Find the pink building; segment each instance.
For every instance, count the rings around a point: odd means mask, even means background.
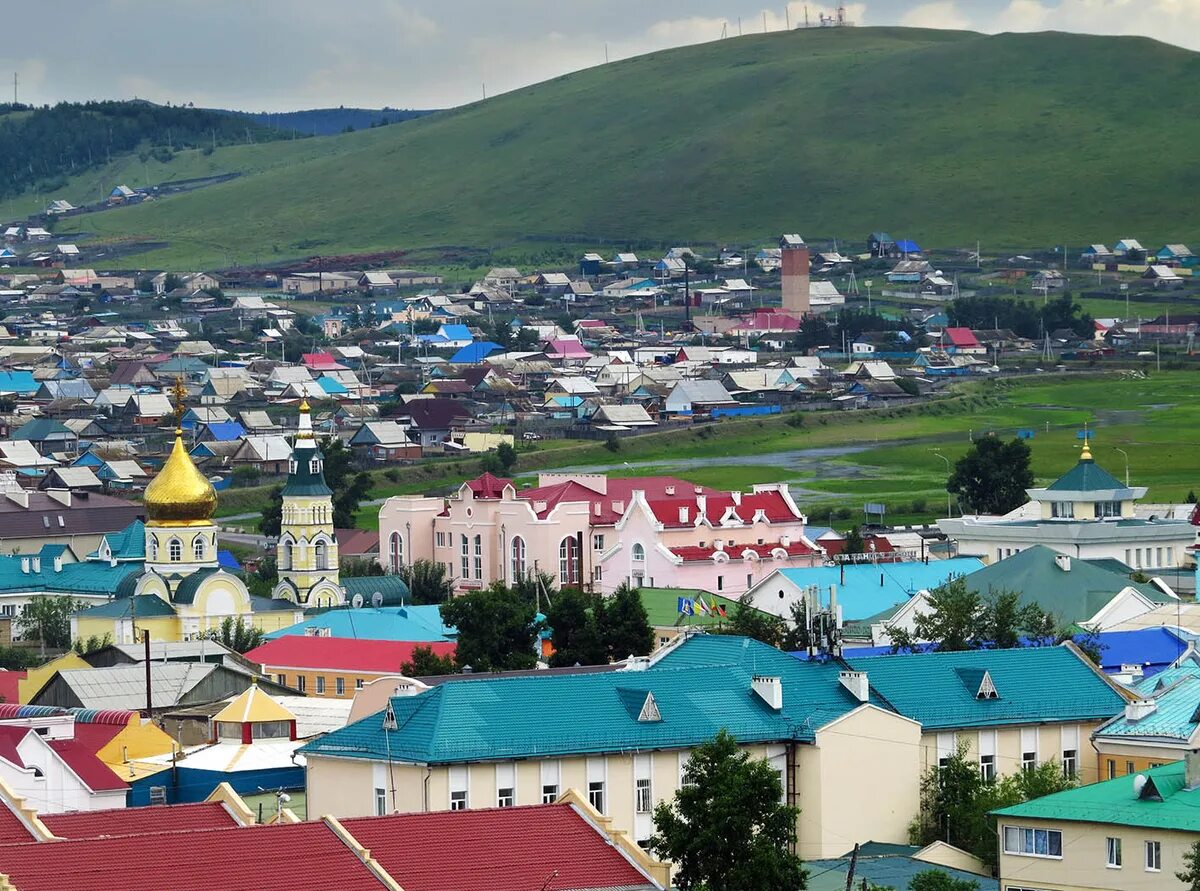
[[[451,497],[396,496],[387,500],[380,510],[380,560],[389,571],[423,558],[444,564],[460,592],[487,586],[497,580],[509,583],[534,570],[550,572],[561,586],[582,584],[608,594],[624,582],[652,587],[697,588],[735,598],[775,569],[813,566],[824,562],[825,551],[805,536],[806,520],[784,484],[756,486],[752,493],[724,492],[670,477],[610,478],[603,475],[542,473],[537,487],[518,491],[511,482],[488,474],[467,482]]]

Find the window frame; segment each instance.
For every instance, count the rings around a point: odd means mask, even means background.
[[[315,695],[324,695],[326,690],[325,676],[321,675],[315,676],[314,691]]]
[[[588,781],[588,789],[587,794],[589,803],[599,814],[605,814],[606,782],[605,780]]]
[[[1144,871],[1157,873],[1162,871],[1162,857],[1161,842],[1156,840],[1145,840],[1144,845]]]
[[[648,777],[642,777],[635,780],[634,794],[636,814],[651,814],[653,811],[653,801],[652,780]]]
[[[1122,860],[1122,841],[1120,837],[1106,837],[1106,868],[1111,869],[1121,869],[1123,865]]]
[[[1062,860],[1062,831],[1057,829],[1019,826],[1006,824],[1002,828],[1001,839],[1002,850],[1005,855],[1054,860]],[[1038,834],[1044,835],[1045,845],[1045,852],[1038,851]],[[1015,847],[1010,847],[1010,832],[1015,833],[1019,844]],[[1053,846],[1050,841],[1057,837],[1057,853],[1051,853]],[[1026,850],[1026,842],[1030,842],[1030,850]]]

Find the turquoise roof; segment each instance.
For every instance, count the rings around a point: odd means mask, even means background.
[[[173,594],[173,602],[183,604],[192,604],[200,587],[207,578],[222,571],[219,567],[204,567],[190,573],[180,581]]]
[[[827,602],[830,586],[837,586],[837,598],[846,622],[865,619],[879,614],[907,601],[917,592],[936,588],[953,577],[967,575],[984,567],[983,561],[973,557],[961,557],[926,563],[918,561],[786,569],[780,570],[780,574],[799,587],[818,586],[823,602]],[[764,600],[775,596],[761,587],[755,597],[756,604],[762,606]]]
[[[141,575],[142,563],[122,563],[112,566],[107,562],[93,561],[65,563],[56,571],[52,557],[40,560],[40,568],[35,572],[31,558],[15,555],[2,555],[0,559],[0,593],[16,593],[20,592],[89,595],[115,595],[126,577]],[[29,560],[29,571],[22,571],[23,560]]]
[[[1070,647],[1063,646],[877,656],[846,659],[855,669],[867,672],[871,686],[902,714],[920,722],[926,731],[1025,723],[1071,722],[1105,720],[1123,709],[1126,701],[1113,685]],[[985,672],[989,675],[999,698],[987,699],[976,698]]]
[[[744,743],[814,739],[816,729],[860,705],[837,680],[843,666],[835,661],[802,663],[772,648],[746,638],[700,635],[688,639],[647,670],[471,679],[441,684],[414,696],[394,697],[390,702],[398,729],[384,733],[384,711],[332,732],[299,750],[306,755],[433,763],[688,748],[709,740],[723,727]],[[783,711],[776,712],[751,690],[751,677],[758,673],[782,677]],[[651,693],[662,720],[638,721],[638,716]]]
[[[1188,658],[1180,666],[1166,670],[1137,684],[1134,689],[1141,697],[1155,700],[1156,708],[1150,715],[1133,721],[1122,712],[1097,731],[1097,736],[1146,739],[1182,744],[1188,742],[1200,726],[1197,713],[1200,708],[1200,665],[1192,658]]]
[[[103,537],[108,544],[113,556],[119,561],[128,560],[145,561],[145,526],[141,520],[135,520],[126,527],[118,532],[109,533]],[[92,558],[98,555],[98,550],[90,553],[87,557]]]
[[[960,881],[976,882],[978,891],[998,891],[999,880],[921,860],[914,857],[921,849],[914,846],[888,845],[870,842],[861,846],[854,861],[855,886],[861,878],[867,880],[873,888],[895,891],[908,891],[912,879],[923,872],[938,870]],[[851,863],[851,854],[835,859],[820,859],[804,861],[809,874],[806,891],[844,891]]]
[[[399,608],[346,608],[330,610],[310,616],[300,623],[268,634],[268,639],[289,635],[304,635],[309,628],[328,628],[332,637],[415,642],[439,642],[453,640],[458,632],[452,627],[445,626],[442,621],[439,607],[435,605],[411,605]]]
[[[1072,821],[1196,832],[1200,832],[1200,788],[1189,790],[1185,788],[1186,765],[1185,761],[1178,761],[1141,773],[1153,786],[1148,793],[1145,787],[1140,795],[1134,792],[1135,774],[1056,793],[992,812],[998,816],[1051,821]]]
[[[36,392],[39,388],[39,383],[34,379],[32,371],[0,371],[0,393],[29,394]]]
[[[1081,460],[1077,465],[1053,483],[1047,487],[1048,491],[1085,492],[1096,491],[1127,490],[1125,485],[1093,461]]]
[[[91,618],[108,617],[112,618],[131,617],[139,618],[173,616],[175,611],[172,605],[152,593],[133,596],[124,597],[81,611],[77,615],[82,618]]]

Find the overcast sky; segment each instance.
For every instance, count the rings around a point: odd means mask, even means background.
[[[259,111],[275,111],[342,105],[420,108],[449,106],[491,95],[604,61],[606,48],[612,60],[662,48],[717,39],[726,23],[730,34],[760,30],[785,28],[784,0],[769,7],[747,0],[295,0],[58,0],[52,3],[4,2],[0,48],[0,85],[20,72],[20,101],[38,103],[96,98],[132,98]],[[1114,34],[1141,34],[1200,50],[1200,0],[864,0],[846,4],[853,21],[868,25],[902,24],[999,32],[1055,29]],[[787,3],[792,26],[803,21],[806,2]],[[811,20],[837,3],[807,2]]]

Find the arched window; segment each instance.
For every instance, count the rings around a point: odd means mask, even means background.
[[[321,470],[321,461],[317,458],[311,459],[309,469],[311,474],[318,474]]]
[[[578,552],[578,543],[574,537],[569,536],[561,540],[559,550],[560,572],[560,585],[576,585],[579,581]]]
[[[404,546],[403,539],[399,532],[392,532],[390,539],[390,571],[397,574],[404,565]]]
[[[511,570],[512,580],[515,581],[522,579],[525,574],[526,552],[526,545],[522,537],[516,535],[511,542]]]
[[[322,540],[316,542],[314,550],[315,556],[316,569],[320,570],[324,570],[328,569],[328,546],[326,542]]]
[[[634,561],[641,562],[645,560],[645,546],[639,542],[632,545],[632,558]]]
[[[482,580],[482,570],[483,556],[482,539],[482,535],[475,535],[473,543],[474,545],[474,577],[478,580]]]
[[[172,562],[180,562],[182,559],[182,544],[179,539],[174,537],[169,540],[168,549],[169,560]]]
[[[292,542],[288,541],[283,546],[280,552],[280,569],[289,570],[292,568],[294,558]]]
[[[151,536],[149,543],[149,556],[151,561],[158,560],[158,542],[157,537]]]
[[[205,560],[206,550],[205,541],[202,535],[197,535],[193,541],[193,550],[194,560],[198,562]]]

